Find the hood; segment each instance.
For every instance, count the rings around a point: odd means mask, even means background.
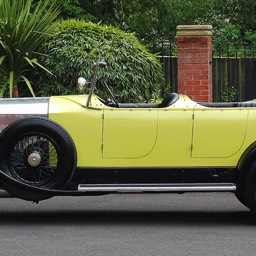
[[[20,119],[33,116],[39,116],[48,117],[49,101],[49,97],[45,97],[43,98],[8,98],[0,99],[0,133],[7,126],[11,123],[19,119]]]

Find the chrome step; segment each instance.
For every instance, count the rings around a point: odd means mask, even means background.
[[[159,184],[82,184],[78,185],[78,191],[83,192],[121,192],[119,193],[126,192],[221,192],[236,191],[236,185],[232,183],[183,183],[179,184],[175,183],[161,183]]]

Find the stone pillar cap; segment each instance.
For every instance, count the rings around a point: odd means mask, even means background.
[[[212,36],[212,25],[178,25],[177,28],[177,36]]]

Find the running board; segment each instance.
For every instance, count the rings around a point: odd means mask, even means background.
[[[82,184],[78,185],[78,191],[83,192],[120,192],[118,193],[127,192],[160,192],[158,193],[165,192],[221,192],[236,191],[236,185],[232,183],[184,183],[180,184],[166,183],[159,184]]]

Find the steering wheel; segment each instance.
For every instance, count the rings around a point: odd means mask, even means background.
[[[120,106],[114,95],[110,89],[106,82],[104,82],[105,87],[106,87],[110,94],[111,98],[112,99],[114,103],[117,108],[120,108]]]

